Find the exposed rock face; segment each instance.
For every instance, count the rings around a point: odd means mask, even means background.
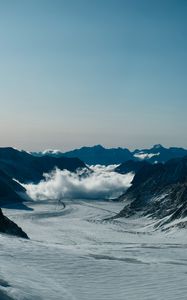
[[[23,200],[19,195],[18,193],[22,192],[23,194],[26,190],[19,184],[10,177],[0,170],[0,206],[5,206],[9,203],[12,202],[22,202]],[[9,219],[3,215],[1,208],[0,209],[0,232],[2,233],[6,233],[6,234],[18,236],[24,238],[28,238],[27,234],[19,227],[13,222]]]
[[[51,171],[56,167],[62,170],[66,169],[70,171],[75,171],[79,168],[86,168],[86,166],[81,160],[77,158],[55,157],[48,156],[36,157],[26,152],[17,150],[12,148],[0,148],[0,169],[9,176],[18,180],[19,182],[24,183],[32,182],[36,183],[43,179],[43,173],[47,173]]]
[[[127,191],[122,198],[130,203],[115,217],[127,217],[131,216],[135,214],[144,215],[149,215],[158,218],[169,217],[168,221],[187,216],[187,157],[176,159],[171,160],[164,164],[159,164],[153,165],[149,164],[139,170],[132,181],[132,185]]]
[[[0,232],[3,233],[20,237],[28,239],[28,237],[26,233],[12,221],[3,215],[1,208],[0,210]]]
[[[2,171],[0,169],[0,206],[1,206],[8,203],[8,202],[12,202],[12,200],[15,202],[21,202],[24,200],[20,197],[19,193],[25,193],[25,188],[24,188],[19,184]]]
[[[0,290],[0,299],[3,300],[16,300],[6,294],[5,292]]]

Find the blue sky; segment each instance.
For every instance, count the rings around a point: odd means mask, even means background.
[[[148,147],[159,142],[167,146],[180,146],[187,147],[186,133],[187,129],[187,103],[186,99],[187,91],[186,85],[187,81],[187,1],[183,0],[44,0],[25,1],[21,0],[0,0],[0,99],[1,103],[0,118],[0,146],[12,146],[29,150],[41,150],[47,148],[58,148],[64,150],[87,145],[102,144],[108,147],[113,146],[120,146],[134,148]]]

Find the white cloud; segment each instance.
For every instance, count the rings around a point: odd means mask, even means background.
[[[49,174],[45,174],[45,179],[38,184],[28,184],[23,186],[27,189],[28,195],[35,200],[40,199],[60,199],[64,198],[77,199],[107,199],[119,196],[129,187],[134,176],[132,173],[126,174],[125,175],[119,174],[113,171],[115,165],[106,167],[97,165],[90,168],[94,171],[87,176],[81,176],[82,170],[76,173],[72,173],[66,170],[62,171],[58,169],[55,170]]]

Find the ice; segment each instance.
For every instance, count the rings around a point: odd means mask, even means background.
[[[12,209],[4,209],[4,213],[25,230],[31,239],[25,240],[4,235],[0,235],[0,299],[6,299],[1,292],[13,299],[25,300],[62,300],[138,300],[167,300],[186,299],[187,289],[186,283],[187,277],[187,239],[186,230],[175,230],[164,232],[153,230],[153,220],[144,218],[121,219],[110,221],[103,221],[104,218],[114,215],[122,209],[124,203],[107,201],[65,200],[65,210],[58,201],[45,201],[27,202],[30,210]]]

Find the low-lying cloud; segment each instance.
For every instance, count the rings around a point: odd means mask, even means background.
[[[109,199],[117,197],[123,193],[131,184],[134,175],[131,173],[125,175],[119,174],[113,171],[115,166],[109,166],[105,167],[98,165],[89,167],[94,171],[86,176],[81,176],[82,170],[75,173],[70,172],[66,170],[62,170],[56,169],[50,173],[43,176],[46,178],[37,184],[30,184],[24,185],[27,190],[28,195],[34,200],[55,199],[61,199],[65,198],[72,199]]]

